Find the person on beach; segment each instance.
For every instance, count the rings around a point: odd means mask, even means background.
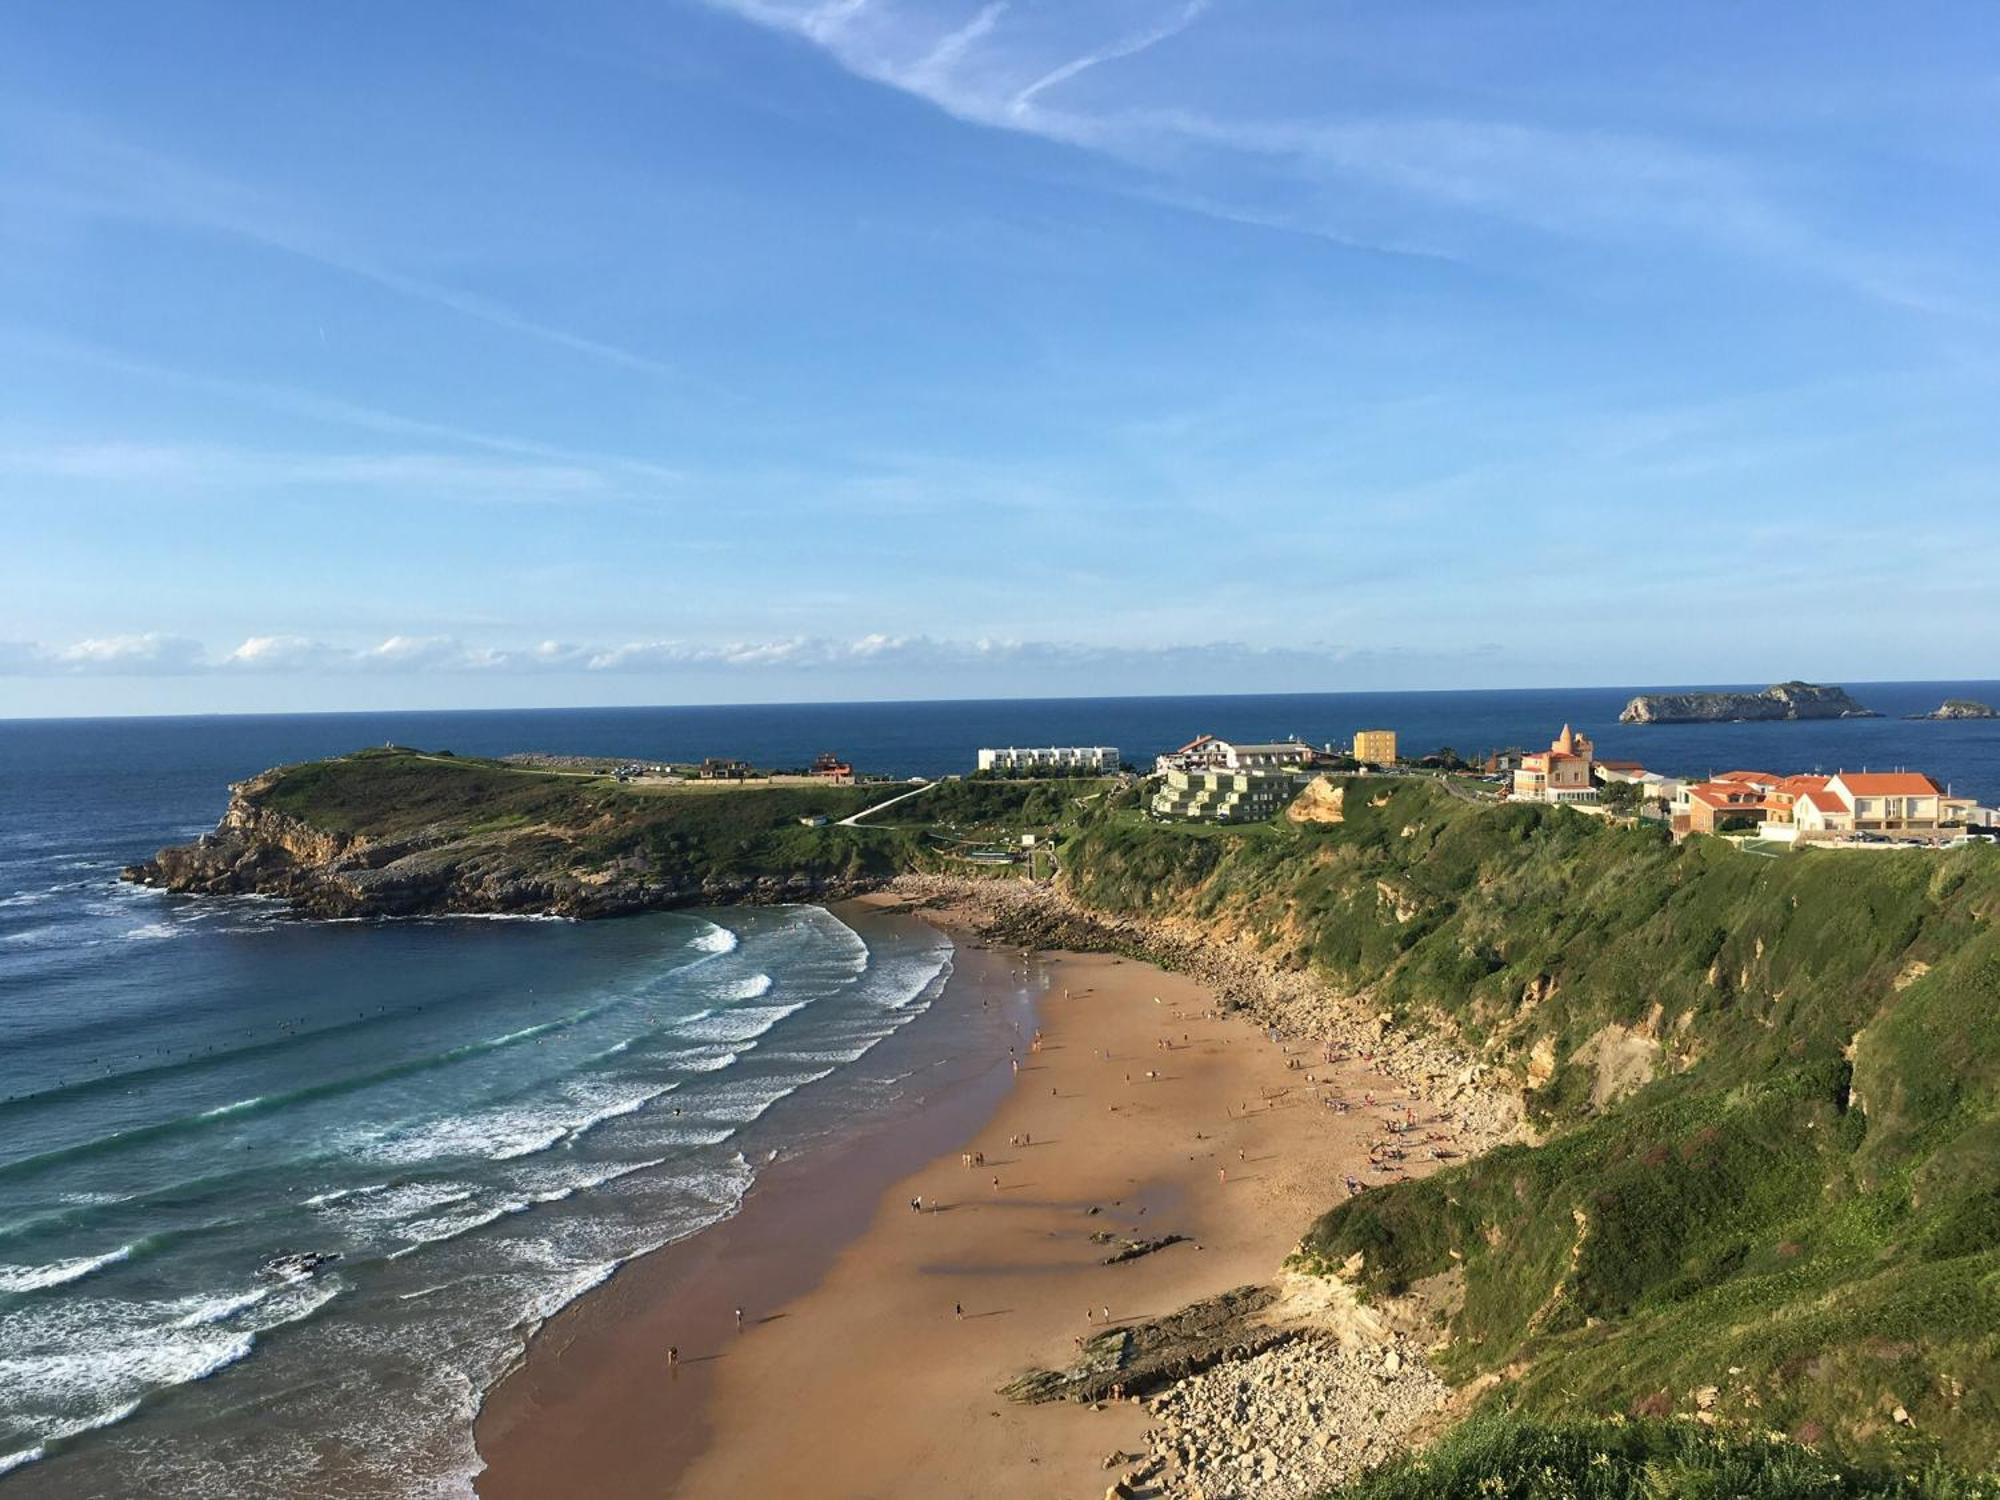
[[[679,1352],[677,1346],[669,1346],[667,1353],[667,1363],[670,1370],[676,1370],[679,1363]]]
[[[992,1178],[991,1182],[992,1190],[997,1193],[1000,1189],[1000,1180],[997,1175]]]
[[[1218,1167],[1218,1178],[1220,1184],[1226,1185],[1226,1167]]]
[[[954,1315],[957,1320],[962,1321],[964,1317],[964,1310],[961,1303],[954,1303]]]
[[[734,1309],[735,1327],[739,1333],[743,1330],[744,1322],[744,1311],[740,1306]]]

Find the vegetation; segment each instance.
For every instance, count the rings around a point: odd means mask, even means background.
[[[1405,1023],[1452,1032],[1526,1083],[1542,1145],[1511,1147],[1416,1183],[1378,1189],[1333,1208],[1305,1237],[1307,1263],[1336,1267],[1358,1252],[1370,1293],[1453,1286],[1448,1373],[1509,1373],[1491,1401],[1533,1414],[1694,1411],[1695,1393],[1713,1386],[1720,1419],[1831,1443],[1853,1456],[1989,1455],[2000,1432],[2000,1026],[2000,861],[1990,849],[1749,857],[1711,838],[1673,846],[1662,833],[1538,805],[1469,806],[1413,780],[1349,783],[1343,822],[1197,838],[1109,814],[1079,828],[1065,862],[1080,897],[1115,912],[1198,918],[1222,933],[1251,933],[1279,962],[1314,969]]]
[[[1358,778],[1347,783],[1338,823],[1217,828],[1150,821],[1140,789],[1104,781],[980,780],[941,783],[855,828],[799,826],[807,812],[840,817],[883,798],[879,787],[663,788],[385,750],[278,773],[261,799],[322,828],[397,837],[440,826],[574,868],[866,876],[947,867],[963,844],[1033,830],[1056,839],[1074,896],[1109,913],[1197,922],[1223,937],[1250,936],[1279,964],[1310,969],[1406,1026],[1450,1033],[1526,1088],[1537,1140],[1342,1202],[1308,1230],[1301,1261],[1328,1270],[1357,1256],[1365,1295],[1433,1291],[1453,1337],[1441,1363],[1454,1379],[1501,1376],[1482,1405],[1491,1416],[1433,1458],[1459,1477],[1508,1455],[1501,1494],[1975,1495],[1762,1443],[1767,1430],[1908,1475],[1941,1458],[1986,1463],[2000,1439],[2000,850],[1748,855],[1715,838],[1674,844],[1661,832],[1540,805],[1467,803],[1425,778]],[[1356,1496],[1458,1492],[1397,1470]],[[1543,1426],[1585,1414],[1634,1418],[1632,1428]],[[1700,1414],[1747,1443],[1655,1419]],[[1572,1489],[1533,1487],[1541,1465]]]
[[[555,868],[584,873],[617,870],[726,879],[769,875],[865,879],[949,863],[949,843],[931,835],[941,829],[972,839],[1054,829],[1082,798],[1101,794],[1109,783],[1096,780],[945,781],[855,827],[807,826],[801,821],[822,815],[832,823],[891,798],[902,788],[871,786],[621,782],[609,774],[537,767],[391,747],[282,769],[256,795],[259,805],[331,832],[390,841],[439,834],[461,842],[501,843],[529,869]]]
[[[1330,1493],[1325,1500],[1670,1500],[1989,1500],[2000,1495],[2000,1481],[1929,1466],[1915,1472],[1857,1466],[1767,1434],[1737,1435],[1686,1422],[1584,1422],[1545,1424],[1504,1417],[1482,1417],[1463,1424],[1436,1445]]]

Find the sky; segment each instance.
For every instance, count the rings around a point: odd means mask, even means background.
[[[1995,677],[2000,635],[2000,6],[1977,2],[1621,5],[1461,0],[361,0],[330,6],[0,0],[0,715],[25,715]]]

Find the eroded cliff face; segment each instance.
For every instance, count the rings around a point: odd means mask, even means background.
[[[872,879],[823,878],[791,873],[719,876],[691,868],[663,868],[650,861],[630,858],[611,870],[579,868],[564,829],[541,826],[480,835],[442,826],[391,840],[332,832],[263,805],[262,797],[277,780],[275,771],[233,786],[231,801],[215,830],[190,844],[164,847],[151,859],[123,870],[127,881],[181,893],[259,895],[285,899],[300,915],[323,918],[471,914],[541,914],[590,919],[688,905],[831,900],[859,894],[880,884]]]

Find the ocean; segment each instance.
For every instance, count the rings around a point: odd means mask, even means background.
[[[211,827],[233,781],[268,766],[390,741],[477,755],[529,750],[677,759],[724,753],[767,764],[802,764],[824,749],[896,776],[966,770],[980,744],[1114,743],[1135,761],[1201,733],[1343,741],[1357,728],[1396,728],[1406,751],[1543,745],[1565,721],[1597,737],[1600,750],[1668,772],[1917,767],[1986,802],[2000,801],[2000,723],[1844,722],[1619,727],[1614,719],[1632,689],[1599,690],[0,722],[0,1493],[73,1496],[453,1495],[469,1492],[472,1414],[540,1321],[633,1257],[729,1214],[772,1153],[803,1151],[919,1089],[881,1045],[925,1012],[951,973],[950,943],[912,918],[842,919],[812,906],[670,913],[597,923],[470,919],[304,924],[267,900],[177,898],[118,884],[119,866]],[[1996,683],[1850,684],[1857,699],[1891,716],[1931,709],[1945,696],[2000,697]]]

